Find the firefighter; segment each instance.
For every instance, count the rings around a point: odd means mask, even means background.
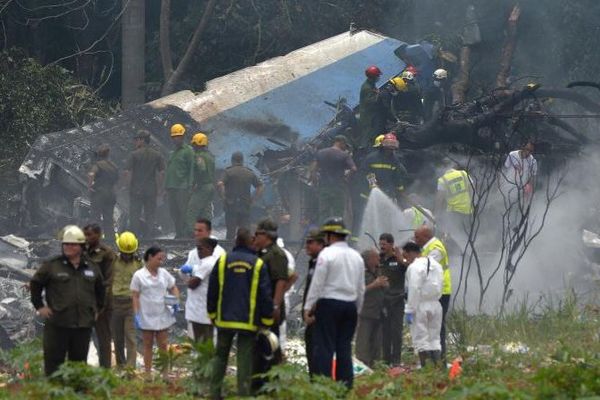
[[[452,104],[451,97],[451,93],[448,76],[448,72],[444,69],[439,69],[435,70],[432,77],[433,79],[432,85],[423,93],[423,104],[424,118],[426,122],[431,120],[436,115]]]
[[[288,282],[289,277],[288,264],[288,260],[285,253],[276,243],[278,237],[277,232],[278,227],[276,223],[268,219],[258,222],[256,230],[253,244],[264,264],[269,276],[271,284],[271,291],[273,298],[273,315],[274,323],[270,329],[279,337],[280,331],[280,326],[285,320],[285,301],[284,297]],[[265,373],[273,366],[282,362],[282,353],[280,348],[275,353],[273,359],[266,362],[257,356],[254,373]],[[255,390],[264,384],[263,380],[259,378],[253,383]]]
[[[171,154],[166,167],[165,187],[167,192],[170,214],[174,224],[175,232],[175,238],[182,238],[191,236],[191,231],[187,230],[188,225],[185,219],[188,207],[188,203],[192,187],[194,186],[194,171],[196,164],[196,158],[193,150],[188,144],[184,143],[185,128],[180,124],[174,124],[170,130],[171,138],[175,146],[175,150]]]
[[[385,129],[385,114],[381,106],[381,102],[379,96],[379,91],[376,85],[382,74],[381,70],[376,66],[372,65],[365,70],[366,79],[360,90],[359,111],[360,117],[359,121],[360,137],[355,142],[358,148],[355,150],[367,149],[373,139]]]
[[[304,320],[309,325],[314,323],[314,341],[313,360],[315,367],[315,374],[331,377],[333,356],[336,355],[336,379],[343,382],[348,388],[352,388],[353,378],[352,351],[352,342],[357,322],[357,315],[361,311],[365,289],[364,265],[361,255],[356,251],[348,246],[346,239],[350,233],[345,227],[343,220],[338,217],[332,217],[325,221],[320,230],[323,234],[328,245],[319,255],[310,288],[307,295],[304,307]]]
[[[313,182],[318,182],[319,220],[323,220],[330,215],[344,215],[348,190],[347,185],[347,178],[357,170],[351,155],[348,151],[346,137],[340,134],[334,138],[333,146],[319,150],[316,156],[316,160],[311,167],[313,174]],[[318,172],[318,178],[315,176]]]
[[[384,304],[384,291],[388,284],[388,278],[380,273],[379,265],[380,257],[376,250],[370,249],[365,251],[361,254],[365,265],[365,295],[362,309],[359,315],[356,337],[356,357],[367,365],[372,367],[375,361],[379,360],[381,356],[382,330],[382,311]]]
[[[384,289],[383,308],[383,335],[382,339],[383,359],[388,365],[396,366],[400,364],[401,357],[404,311],[405,281],[406,265],[396,255],[393,235],[389,233],[384,233],[379,236],[380,260],[379,267],[382,275],[387,278],[388,286]]]
[[[368,183],[370,188],[378,187],[392,199],[396,200],[404,188],[407,183],[407,172],[396,152],[399,146],[399,144],[394,133],[390,132],[385,135],[380,147],[374,149],[365,159],[361,168],[361,172]],[[368,197],[368,192],[363,192],[364,196]]]
[[[449,266],[449,257],[445,246],[441,240],[434,236],[432,228],[424,225],[415,231],[414,234],[415,243],[422,248],[422,256],[432,258],[442,266],[443,272],[443,283],[441,297],[439,298],[442,308],[442,318],[440,335],[441,345],[441,356],[445,362],[446,348],[446,325],[445,320],[449,307],[452,290],[451,274]]]
[[[112,315],[112,295],[113,265],[116,255],[110,247],[101,242],[102,234],[102,228],[97,224],[89,224],[83,228],[86,241],[85,255],[100,268],[104,281],[105,289],[105,304],[102,310],[99,311],[95,324],[95,331],[97,338],[97,346],[100,367],[111,368],[111,346],[112,336],[110,327]]]
[[[252,236],[246,228],[239,228],[235,241],[235,246],[231,252],[220,257],[209,277],[207,304],[208,315],[218,330],[216,350],[214,358],[210,384],[210,394],[213,399],[221,398],[222,385],[233,340],[237,335],[237,384],[239,397],[251,395],[252,361],[255,347],[256,333],[260,326],[273,326],[273,306],[268,271],[262,260],[256,256],[252,248]]]
[[[135,330],[133,306],[130,285],[133,276],[136,271],[143,267],[142,259],[136,254],[138,247],[138,241],[135,235],[131,232],[124,232],[117,236],[116,243],[119,253],[113,264],[113,273],[112,296],[114,305],[111,326],[114,344],[116,361],[117,366],[122,366],[126,365],[134,369],[136,365],[136,334]],[[125,349],[128,350],[125,356]]]
[[[312,229],[307,235],[305,243],[305,249],[306,253],[310,258],[307,271],[306,280],[303,296],[302,305],[303,310],[306,301],[306,297],[310,288],[312,277],[314,273],[318,256],[325,246],[323,235],[316,229]],[[314,374],[315,372],[314,360],[312,355],[314,346],[313,340],[314,332],[314,323],[306,325],[304,337],[308,369],[310,375]]]
[[[403,256],[409,264],[407,271],[408,298],[406,304],[405,310],[407,322],[409,324],[413,346],[418,354],[421,366],[425,366],[428,358],[432,360],[434,365],[440,362],[440,331],[443,319],[442,308],[439,301],[442,290],[443,271],[441,265],[431,256],[422,256],[420,246],[412,242],[408,242],[403,247]]]
[[[252,206],[260,197],[264,189],[263,183],[253,171],[243,165],[244,160],[242,152],[234,152],[231,157],[231,166],[226,169],[222,178],[217,185],[218,192],[224,202],[225,216],[227,231],[226,237],[228,240],[233,239],[237,228],[242,227],[249,227],[249,222],[250,210]],[[254,188],[254,195],[251,194],[251,188]]]
[[[437,181],[436,206],[436,214],[442,216],[442,228],[451,234],[455,240],[459,237],[464,236],[473,212],[472,200],[473,184],[469,175],[460,165],[457,164],[446,171]]]
[[[385,111],[386,119],[393,122],[400,122],[400,120],[396,109],[396,99],[400,94],[408,91],[408,87],[404,79],[398,76],[391,79],[388,82],[380,91],[381,104]]]
[[[62,231],[61,239],[62,254],[44,261],[30,281],[31,299],[37,315],[44,319],[43,347],[45,375],[51,376],[65,360],[85,362],[87,359],[92,329],[96,315],[104,307],[105,289],[102,275],[99,268],[92,262],[83,257],[85,241],[84,231],[74,225],[68,225]]]
[[[163,184],[165,165],[164,157],[157,151],[149,146],[151,136],[149,131],[141,130],[136,133],[134,139],[135,149],[130,156],[125,167],[125,177],[124,181],[129,189],[129,229],[143,236],[153,236],[155,232],[155,219],[157,204],[157,198],[161,193],[163,189]]]
[[[406,90],[399,92],[397,96],[394,97],[392,104],[393,114],[399,119],[414,124],[420,124],[423,120],[423,107],[421,97],[421,91],[418,84],[415,79],[414,74],[410,71],[406,70],[402,72],[401,77],[406,84]]]
[[[195,221],[199,218],[212,219],[213,213],[213,202],[215,182],[214,180],[215,174],[215,160],[214,156],[208,149],[208,137],[203,133],[199,132],[193,136],[191,143],[195,151],[194,184],[188,205],[186,221],[188,224],[188,231],[193,232]]]
[[[115,186],[119,179],[118,167],[109,159],[110,147],[106,144],[102,144],[97,148],[95,153],[97,160],[92,166],[88,175],[88,186],[90,194],[90,216],[91,220],[101,223],[104,231],[110,233],[114,233],[114,226],[113,215],[116,202]]]

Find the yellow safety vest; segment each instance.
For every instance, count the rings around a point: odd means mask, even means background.
[[[470,191],[470,182],[467,173],[464,171],[452,169],[444,174],[439,180],[438,182],[446,188],[447,211],[465,214],[472,214],[472,205]]]
[[[410,208],[413,210],[414,216],[412,222],[412,226],[415,230],[420,227],[424,224],[424,217],[423,213],[414,206]]]
[[[444,244],[438,239],[436,238],[423,248],[422,252],[422,256],[428,256],[432,251],[436,249],[440,251],[442,255],[442,259],[439,262],[443,269],[443,278],[442,295],[452,294],[451,277],[449,266],[449,259]]]

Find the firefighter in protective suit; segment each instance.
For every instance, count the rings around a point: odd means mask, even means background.
[[[415,242],[408,242],[403,247],[403,254],[409,265],[406,273],[408,290],[408,299],[405,306],[406,321],[409,325],[414,348],[418,353],[422,368],[426,365],[428,359],[431,359],[434,365],[438,364],[441,358],[441,350],[440,333],[442,322],[442,307],[439,301],[442,293],[443,271],[440,264],[430,257],[421,257],[421,249]]]

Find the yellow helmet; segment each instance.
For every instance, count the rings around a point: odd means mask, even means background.
[[[380,147],[382,144],[383,140],[385,136],[383,133],[375,138],[373,147]]]
[[[64,244],[84,244],[86,243],[84,232],[78,226],[74,225],[67,225],[62,229],[61,236],[61,242]]]
[[[208,139],[207,135],[201,132],[197,132],[192,138],[191,143],[198,146],[208,146]]]
[[[119,250],[122,253],[130,254],[135,252],[138,248],[138,240],[132,232],[127,231],[120,234],[120,235],[116,234],[116,243]]]
[[[397,91],[403,92],[407,90],[407,85],[405,81],[402,77],[397,77],[390,79],[390,83],[394,86]]]
[[[170,133],[171,137],[183,136],[185,133],[185,127],[181,124],[173,124],[170,129]]]

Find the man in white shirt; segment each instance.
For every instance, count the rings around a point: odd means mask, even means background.
[[[343,220],[337,216],[327,220],[320,230],[325,235],[325,240],[328,245],[319,255],[304,307],[304,319],[308,326],[314,322],[314,342],[313,361],[315,365],[315,374],[331,377],[333,355],[336,355],[336,379],[345,383],[348,388],[352,388],[353,376],[352,353],[352,339],[355,332],[357,321],[357,314],[361,310],[365,291],[364,272],[364,263],[360,254],[348,246],[345,238],[351,233],[345,227]]]
[[[442,266],[431,257],[421,257],[421,247],[413,242],[408,242],[403,247],[403,256],[409,264],[406,275],[407,279],[408,297],[405,307],[405,316],[410,328],[413,346],[418,353],[421,365],[423,368],[429,358],[436,364],[440,362],[441,354],[440,332],[442,323],[442,307],[439,301],[442,293],[443,271]]]
[[[191,276],[187,284],[188,287],[185,314],[185,318],[191,323],[195,342],[201,342],[213,339],[213,328],[209,317],[207,313],[206,303],[208,287],[208,278],[212,270],[218,259],[214,254],[214,250],[217,245],[217,240],[210,238],[202,238],[198,243],[197,253],[200,255],[200,262],[193,265]]]
[[[537,160],[533,157],[534,143],[528,140],[521,149],[510,152],[506,159],[502,169],[500,183],[503,194],[508,195],[511,203],[520,198],[530,197],[533,192],[535,185],[535,180],[537,173]]]

